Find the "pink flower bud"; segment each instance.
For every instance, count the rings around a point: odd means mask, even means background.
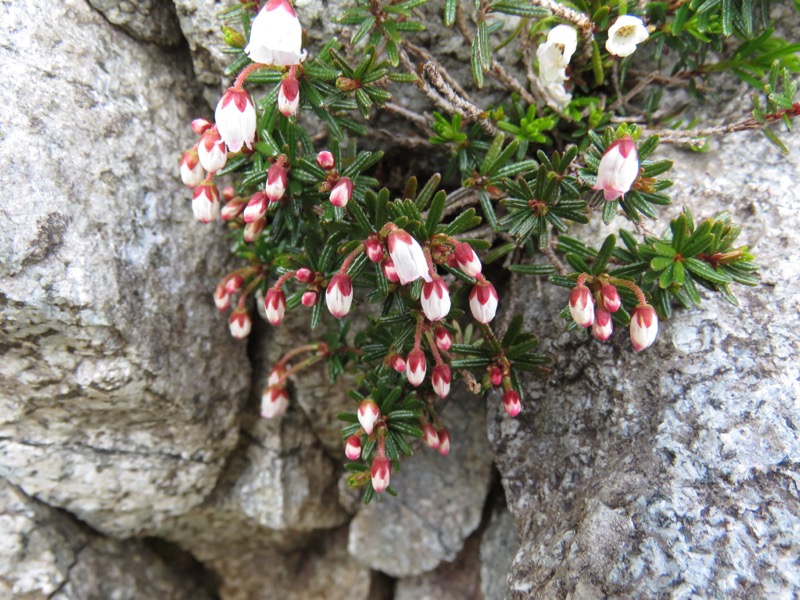
[[[296,78],[291,75],[283,80],[279,89],[278,98],[278,109],[281,114],[288,118],[295,116],[298,111],[300,98],[299,91],[299,84]]]
[[[314,272],[307,268],[303,267],[296,271],[295,277],[299,282],[304,283],[309,283],[313,282],[316,276]]]
[[[285,387],[267,387],[262,394],[261,413],[262,418],[271,419],[284,413],[288,407],[289,398]]]
[[[227,156],[225,144],[222,140],[216,127],[213,127],[204,133],[198,145],[198,154],[199,160],[204,169],[210,173],[214,173],[224,167],[227,161]]]
[[[228,294],[233,294],[239,291],[244,283],[244,278],[238,274],[231,277],[227,280],[225,288]]]
[[[449,291],[446,285],[442,279],[437,277],[433,281],[424,283],[420,297],[423,311],[426,317],[431,321],[437,321],[442,319],[450,312],[451,304]]]
[[[287,171],[280,160],[271,165],[268,171],[267,184],[266,182],[265,192],[270,202],[277,202],[283,197],[288,183],[288,176]]]
[[[471,277],[475,277],[481,273],[482,269],[482,265],[476,254],[472,248],[468,243],[461,242],[456,244],[453,254],[458,265],[464,273]]]
[[[231,335],[237,339],[243,339],[247,337],[251,331],[252,323],[249,313],[243,308],[238,308],[231,313],[229,320],[229,324]]]
[[[214,294],[214,301],[216,306],[218,310],[223,311],[227,310],[230,305],[230,296],[227,291],[224,285],[221,284],[216,287]]]
[[[449,332],[443,327],[437,327],[434,333],[434,337],[436,345],[438,349],[444,351],[448,351],[452,345],[453,340]]]
[[[439,443],[438,450],[442,456],[447,456],[450,451],[450,437],[449,432],[443,428],[438,431]]]
[[[603,341],[607,340],[610,336],[613,330],[613,324],[610,312],[601,309],[595,310],[595,319],[592,328],[592,333],[598,340]]]
[[[263,7],[251,24],[251,30],[249,42],[245,49],[245,53],[256,63],[279,66],[298,65],[305,57],[305,53],[302,49],[302,28],[289,0],[270,0]]]
[[[261,236],[266,226],[266,218],[262,217],[263,218],[245,225],[243,237],[245,242],[254,242]]]
[[[346,315],[350,309],[353,297],[353,292],[351,280],[348,275],[339,273],[332,277],[326,291],[326,303],[329,311],[335,318],[340,318]]]
[[[605,310],[611,313],[617,312],[621,305],[621,300],[617,288],[611,284],[604,284],[601,289],[601,294]]]
[[[515,390],[511,389],[510,390],[506,390],[503,396],[503,406],[508,415],[515,418],[521,411],[521,404],[519,395]]]
[[[313,290],[308,290],[303,293],[301,298],[301,302],[304,306],[309,307],[315,306],[318,301],[319,297],[318,291]]]
[[[197,149],[193,148],[184,152],[180,161],[180,174],[182,182],[188,187],[193,188],[199,185],[205,178],[205,172],[199,161]]]
[[[371,435],[375,424],[381,415],[377,405],[372,399],[365,399],[360,404],[357,411],[357,415],[359,422],[367,435]]]
[[[429,447],[435,449],[439,447],[440,442],[438,433],[436,429],[432,424],[428,423],[422,427],[423,435],[423,442]]]
[[[243,215],[245,223],[250,223],[261,219],[267,213],[268,199],[266,194],[262,192],[256,192],[250,199],[244,211]]]
[[[369,260],[375,263],[382,262],[384,253],[383,247],[376,237],[370,236],[364,243],[367,256]]]
[[[440,364],[434,367],[432,375],[432,385],[435,392],[440,398],[444,399],[449,394],[451,381],[451,371],[448,365]]]
[[[352,197],[353,191],[353,183],[348,177],[342,177],[336,184],[330,194],[330,203],[337,207],[345,207]]]
[[[335,166],[335,159],[332,153],[328,151],[321,151],[317,156],[317,162],[320,167],[326,170],[332,170]]]
[[[655,341],[658,331],[658,317],[656,311],[652,306],[646,304],[636,306],[631,317],[630,328],[630,335],[633,346],[637,352],[641,351],[650,346]]]
[[[225,186],[222,191],[222,197],[226,202],[230,202],[235,196],[235,189],[231,186]]]
[[[602,190],[606,201],[612,201],[624,196],[631,188],[639,173],[638,153],[635,143],[631,137],[627,136],[613,142],[608,148],[601,159],[596,183],[593,189]]]
[[[246,207],[247,203],[243,198],[234,198],[225,205],[221,210],[222,221],[229,221],[238,217]]]
[[[376,493],[383,493],[388,487],[390,482],[391,470],[391,462],[385,457],[378,456],[373,460],[371,468],[371,479],[373,488]]]
[[[350,460],[358,460],[361,455],[361,440],[359,436],[355,435],[352,435],[347,438],[345,452],[346,457]]]
[[[270,288],[267,292],[265,300],[265,305],[267,320],[274,326],[280,325],[284,317],[286,305],[286,299],[285,294],[282,289]]]
[[[395,354],[391,360],[391,365],[393,369],[397,372],[401,373],[406,370],[406,362],[404,358],[399,354]]]
[[[477,282],[470,292],[469,303],[472,314],[476,321],[487,324],[494,319],[497,309],[499,297],[496,291],[492,284],[486,280],[482,280]]]
[[[215,184],[205,181],[196,187],[193,194],[192,207],[193,213],[196,219],[203,223],[207,223],[215,221],[220,216],[220,206],[218,189]]]
[[[570,313],[574,321],[581,327],[590,327],[594,321],[594,302],[590,291],[585,285],[578,285],[572,289],[570,296],[569,305]]]
[[[452,252],[447,256],[446,262],[449,267],[455,269],[459,269],[460,267],[458,262],[456,259],[455,254],[456,253]]]
[[[384,275],[390,282],[395,283],[399,281],[399,277],[397,273],[393,262],[390,256],[383,261],[381,266],[383,271]]]
[[[268,380],[268,386],[275,386],[278,384],[280,384],[286,372],[286,367],[279,364],[276,364],[271,371]]]
[[[502,382],[502,372],[500,368],[496,366],[492,366],[490,369],[489,374],[491,384],[495,386],[499,386]]]
[[[412,350],[408,355],[406,362],[406,376],[409,383],[415,387],[419,386],[424,380],[427,367],[425,355],[421,350]]]
[[[396,229],[388,235],[388,250],[401,284],[410,283],[421,277],[427,281],[431,281],[425,256],[419,243],[405,231],[401,229]]]
[[[193,131],[196,135],[202,136],[206,131],[212,127],[212,123],[205,119],[201,118],[196,118],[191,123],[191,127]]]
[[[244,89],[231,87],[225,92],[216,107],[215,114],[216,125],[222,140],[224,141],[230,152],[239,152],[244,144],[250,150],[256,134],[256,110],[252,98]]]

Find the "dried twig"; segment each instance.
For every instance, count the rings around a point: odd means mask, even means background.
[[[482,110],[462,97],[453,90],[444,79],[432,62],[428,61],[423,66],[423,71],[433,85],[443,96],[447,100],[460,108],[463,112],[468,120],[477,122],[486,133],[493,136],[497,133],[497,129],[486,117],[486,111]]]

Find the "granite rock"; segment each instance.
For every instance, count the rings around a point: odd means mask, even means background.
[[[244,344],[234,343],[213,305],[210,293],[229,256],[223,239],[192,219],[187,192],[178,179],[176,149],[191,142],[189,123],[197,98],[186,55],[137,41],[110,25],[83,0],[58,2],[4,3],[0,113],[0,186],[9,191],[0,214],[0,334],[4,357],[0,370],[0,474],[38,499],[70,511],[99,530],[117,536],[130,536],[199,504],[214,487],[225,459],[238,440],[238,409],[250,384]]]
[[[109,22],[121,28],[127,33],[138,39],[148,42],[153,42],[163,46],[174,46],[181,42],[182,37],[174,5],[171,0],[89,0],[90,4],[104,15]]]
[[[488,524],[481,538],[480,545],[480,586],[483,598],[487,600],[502,600],[506,597],[509,570],[520,545],[513,517],[506,507],[505,498],[499,498],[493,507]]]

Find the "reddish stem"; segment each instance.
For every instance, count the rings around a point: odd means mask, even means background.
[[[347,270],[351,265],[357,256],[365,251],[365,247],[363,243],[359,243],[359,244],[345,259],[340,267],[339,274],[345,274]]]
[[[293,270],[286,273],[279,278],[273,286],[273,289],[279,290],[286,281],[295,277],[297,271]]]
[[[243,86],[247,78],[251,73],[255,71],[266,67],[267,66],[259,63],[251,63],[242,70],[237,77],[232,87],[237,91],[243,89]]]

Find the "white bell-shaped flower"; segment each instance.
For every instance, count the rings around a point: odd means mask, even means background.
[[[620,57],[626,57],[631,55],[635,51],[638,44],[648,39],[649,35],[647,30],[642,20],[637,17],[629,15],[621,15],[608,30],[608,38],[605,45],[607,51],[611,54]]]
[[[302,49],[302,29],[293,7],[288,0],[270,0],[252,22],[250,39],[248,44],[245,48],[245,53],[256,63],[279,66],[287,66],[300,64],[305,57],[305,53]]]

